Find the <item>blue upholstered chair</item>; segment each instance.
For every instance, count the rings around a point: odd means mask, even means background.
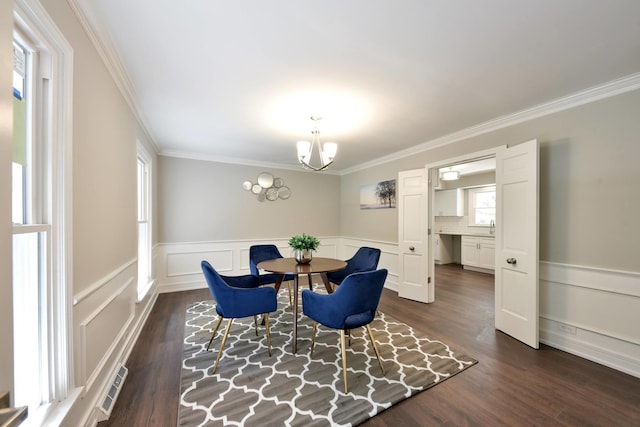
[[[227,318],[228,322],[215,363],[212,373],[215,373],[234,318],[241,318],[253,316],[257,334],[257,314],[264,314],[269,355],[271,356],[271,342],[269,326],[269,313],[277,310],[277,298],[275,289],[268,287],[260,287],[256,277],[251,275],[233,277],[219,275],[209,263],[203,260],[201,266],[208,285],[216,304],[216,312],[220,316],[207,346],[208,351],[223,318]]]
[[[327,327],[340,330],[340,338],[342,357],[343,380],[345,393],[347,392],[346,341],[345,336],[347,331],[363,326],[366,328],[381,369],[384,375],[384,368],[369,324],[374,320],[377,308],[388,272],[385,268],[366,272],[354,273],[346,277],[336,291],[330,294],[319,294],[305,289],[302,293],[303,312],[315,322],[313,322],[311,355],[315,345],[315,338],[318,322]]]
[[[379,260],[381,252],[380,249],[368,247],[360,247],[351,259],[346,260],[347,266],[345,269],[334,272],[327,273],[327,276],[330,282],[335,284],[340,285],[344,279],[352,273],[376,270]]]
[[[278,274],[273,273],[261,274],[257,266],[260,262],[283,257],[277,247],[271,243],[267,245],[254,245],[249,248],[249,265],[251,274],[257,277],[260,285],[271,284],[275,284],[277,280]],[[283,280],[288,282],[294,279],[292,274],[286,274]],[[291,289],[289,285],[289,299],[291,304]]]

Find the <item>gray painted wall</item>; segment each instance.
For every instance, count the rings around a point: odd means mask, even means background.
[[[73,125],[73,200],[74,294],[82,290],[117,267],[137,257],[137,222],[136,167],[137,139],[148,145],[147,138],[98,53],[65,0],[48,0],[42,2],[48,12],[74,50]]]
[[[536,138],[540,143],[540,260],[637,272],[640,268],[638,257],[640,253],[640,222],[638,218],[640,211],[640,169],[637,162],[640,157],[640,121],[637,116],[640,109],[640,91],[633,91],[510,127],[347,175],[342,177],[341,224],[343,236],[392,241],[397,241],[397,210],[382,212],[360,211],[356,202],[360,185],[395,176],[399,171],[420,168],[426,164],[479,151],[501,145],[512,145]]]
[[[284,238],[303,232],[320,236],[340,236],[340,177],[335,175],[229,164],[207,161],[159,156],[158,206],[159,216],[159,241],[165,243],[252,239]],[[260,172],[269,172],[276,177],[280,177],[291,191],[290,199],[259,202],[254,194],[242,188],[242,183],[247,180],[255,183]]]

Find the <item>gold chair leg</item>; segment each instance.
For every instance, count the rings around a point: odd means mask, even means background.
[[[257,315],[252,316],[254,317],[254,321],[255,331],[256,336],[258,336],[258,328]]]
[[[223,318],[224,317],[220,316],[212,334],[207,346],[206,350],[209,351],[210,346],[215,336],[215,335],[219,328],[221,324]]]
[[[269,356],[272,356],[271,347],[270,327],[269,326],[269,314],[265,312],[263,317],[264,317],[266,329],[267,340],[268,348],[268,352]]]
[[[317,330],[317,322],[314,321],[313,323],[312,332],[312,341],[310,354],[312,357],[314,348],[315,342],[315,337]]]
[[[348,392],[347,377],[346,353],[346,348],[345,331],[341,329],[340,333],[342,356],[343,379],[344,385],[344,392],[346,393]]]
[[[216,359],[212,373],[213,374],[216,372],[219,361],[225,344],[232,324],[233,319],[229,318],[227,327],[226,327],[224,336],[223,337],[221,345],[217,356]]]
[[[385,373],[378,349],[375,341],[369,324],[367,324],[366,327],[371,342],[375,353],[379,363],[381,370],[384,376]]]

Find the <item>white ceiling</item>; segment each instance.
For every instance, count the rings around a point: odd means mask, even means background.
[[[109,54],[141,119],[161,153],[251,164],[297,166],[295,141],[310,138],[311,115],[322,115],[321,138],[339,143],[333,171],[348,170],[490,120],[530,108],[640,72],[640,0],[546,0],[524,1],[502,0],[249,0],[227,1],[201,0],[75,0]]]

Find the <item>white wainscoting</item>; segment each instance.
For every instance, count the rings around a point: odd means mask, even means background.
[[[542,343],[636,376],[640,378],[640,274],[545,262],[540,262],[540,338]],[[252,244],[276,243],[284,257],[291,255],[286,239],[266,241],[236,241],[165,244],[159,246],[158,267],[159,292],[169,292],[207,287],[198,265],[202,259],[207,259],[218,269],[230,275],[249,274],[248,251]],[[389,273],[384,287],[397,292],[398,288],[398,243],[385,242],[346,237],[320,238],[321,244],[317,256],[334,257],[342,259],[350,258],[360,246],[376,247],[381,249],[379,268],[387,268]]]
[[[137,264],[135,260],[122,266],[117,270],[93,284],[84,291],[74,296],[74,316],[76,328],[75,347],[76,370],[75,374],[78,383],[85,386],[85,393],[92,385],[113,352],[115,343],[120,339],[130,325],[134,315],[134,308],[136,296],[136,272]]]
[[[74,352],[76,384],[82,388],[82,399],[77,400],[65,421],[72,425],[95,426],[101,418],[101,414],[96,408],[101,404],[108,389],[115,370],[121,363],[126,365],[126,361],[153,306],[157,297],[157,290],[154,285],[141,301],[137,301],[137,260],[133,259],[74,295],[73,305],[74,329]],[[157,247],[153,247],[153,259],[158,260]]]
[[[546,262],[540,262],[540,341],[550,346],[560,349],[635,376],[640,378],[640,273],[624,272],[580,266]]]
[[[346,259],[351,258],[359,248],[365,246],[381,249],[381,256],[378,264],[378,268],[385,268],[389,271],[385,283],[385,288],[398,292],[398,244],[388,242],[367,240],[354,238],[342,238],[340,246],[340,256],[337,258]]]
[[[158,248],[158,260],[157,271],[158,291],[162,293],[204,288],[207,286],[200,266],[201,260],[207,260],[221,273],[227,275],[237,275],[250,274],[249,263],[249,246],[260,244],[275,244],[285,257],[292,256],[292,252],[288,244],[288,239],[271,239],[269,240],[243,240],[160,244]],[[397,244],[351,238],[319,237],[321,244],[313,256],[345,259],[350,258],[360,246],[376,247],[381,249],[380,268],[388,268],[389,274],[385,286],[397,291]]]

